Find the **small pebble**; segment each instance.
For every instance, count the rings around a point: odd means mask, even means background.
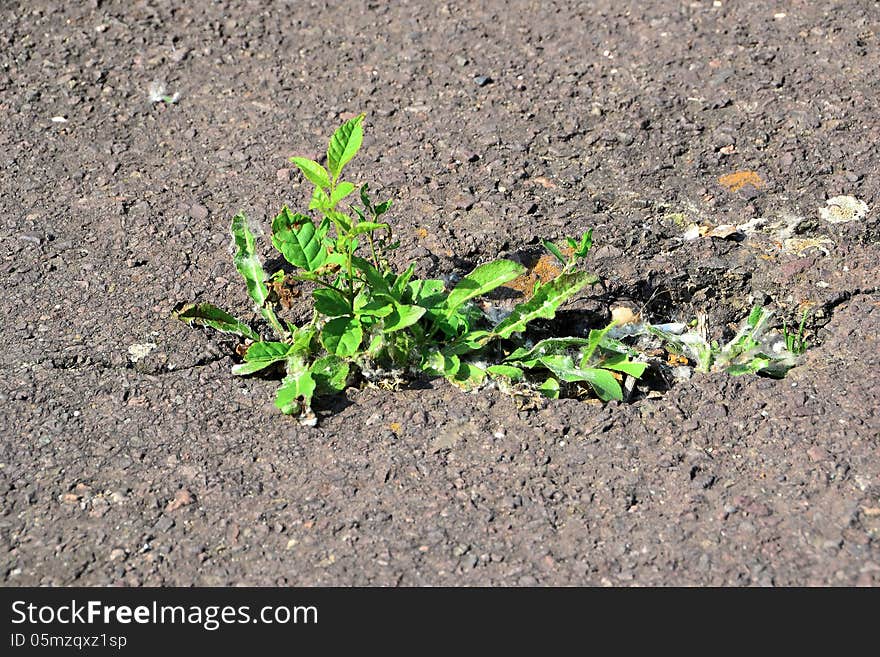
[[[207,218],[209,213],[208,208],[203,205],[199,204],[195,204],[190,207],[189,216],[194,219],[199,221],[203,220]]]

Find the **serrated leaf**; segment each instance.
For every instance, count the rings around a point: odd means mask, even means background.
[[[310,369],[319,392],[339,392],[345,389],[346,384],[350,369],[350,364],[346,361],[334,355],[329,355],[318,359],[312,363]]]
[[[647,363],[630,361],[625,354],[615,354],[615,355],[605,359],[600,362],[600,368],[607,369],[623,372],[637,379],[641,377],[647,367]]]
[[[358,351],[363,337],[363,331],[360,323],[356,318],[340,317],[326,323],[322,330],[321,340],[328,352],[341,357],[350,357]]]
[[[246,362],[233,366],[232,371],[233,375],[248,375],[267,368],[275,363],[285,360],[289,356],[291,349],[291,345],[279,342],[256,342],[249,347],[244,356]]]
[[[425,314],[426,309],[420,306],[414,305],[397,305],[392,313],[388,315],[384,322],[383,330],[388,333],[403,329],[413,325]]]
[[[237,270],[245,280],[249,296],[255,302],[261,313],[277,332],[283,333],[283,329],[277,319],[271,307],[267,302],[269,294],[265,282],[266,276],[259,258],[256,253],[254,236],[249,227],[247,219],[242,212],[233,217],[230,228],[233,239],[235,250],[233,261]]]
[[[276,393],[275,405],[285,414],[296,414],[302,412],[310,406],[316,385],[311,372],[304,358],[297,356],[288,358],[287,373]]]
[[[236,268],[245,279],[249,295],[260,308],[268,297],[268,290],[264,282],[266,277],[260,261],[256,254],[255,241],[253,234],[248,226],[247,219],[243,213],[239,213],[232,219],[231,230],[236,250],[234,261]]]
[[[523,379],[525,373],[520,368],[508,365],[492,365],[487,368],[487,372],[497,377],[503,377],[512,381],[519,381]]]
[[[583,381],[588,383],[604,402],[612,399],[623,400],[622,390],[618,382],[609,371],[596,368],[584,368],[576,367],[570,357],[557,355],[555,356],[548,356],[540,359],[542,364],[560,379],[569,382]]]
[[[323,242],[327,229],[324,223],[316,227],[310,218],[304,215],[291,213],[285,206],[272,222],[272,243],[284,256],[286,260],[295,266],[310,272],[314,271],[326,263],[328,254]]]
[[[313,191],[313,194],[308,207],[309,210],[319,210],[323,211],[329,209],[330,205],[330,198],[324,190],[316,186]]]
[[[261,341],[260,335],[245,323],[210,303],[203,303],[199,304],[189,304],[173,315],[179,319],[191,325],[195,324],[210,327],[222,332],[238,335],[256,341]]]
[[[337,180],[343,168],[356,154],[362,144],[363,136],[362,122],[366,114],[362,114],[345,122],[336,130],[331,138],[328,148],[328,155],[327,159],[329,172]]]
[[[563,354],[573,348],[578,348],[589,344],[590,340],[586,338],[570,337],[564,338],[550,338],[540,341],[530,348],[520,347],[510,354],[503,360],[506,362],[519,362],[528,367],[533,367],[541,357],[548,355]]]
[[[749,327],[755,328],[759,323],[764,315],[765,312],[762,307],[757,305],[752,308],[747,319],[747,323]]]
[[[344,181],[338,184],[333,191],[332,195],[330,197],[330,206],[334,207],[342,200],[351,194],[356,188],[354,184],[350,182]]]
[[[342,294],[335,290],[327,288],[318,288],[313,291],[313,297],[315,301],[314,306],[317,311],[322,314],[329,317],[337,317],[343,315],[351,314],[351,308],[347,299]]]
[[[308,180],[318,187],[325,188],[330,187],[330,181],[328,172],[322,165],[308,158],[296,157],[291,157],[290,161],[296,165]]]
[[[344,213],[333,210],[325,210],[324,212],[326,217],[336,226],[337,234],[341,237],[347,235],[351,230],[352,224],[352,220],[350,216]]]
[[[291,349],[291,345],[281,342],[267,341],[253,343],[247,350],[244,357],[246,362],[254,362],[267,361],[274,362],[286,358]]]
[[[496,335],[502,338],[509,338],[514,332],[523,332],[529,322],[537,318],[549,319],[553,318],[558,307],[588,285],[598,282],[598,278],[587,272],[577,271],[563,274],[543,285],[533,297],[527,301],[516,306],[508,317],[497,325],[493,331]]]
[[[485,294],[510,281],[525,272],[525,267],[510,260],[497,260],[477,267],[470,273],[461,279],[449,294],[446,304],[446,316],[450,318],[462,304],[475,297]]]

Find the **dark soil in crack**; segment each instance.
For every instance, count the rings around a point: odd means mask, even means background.
[[[564,585],[847,585],[880,583],[880,298],[878,270],[880,12],[875,2],[790,2],[780,11],[760,2],[623,2],[324,3],[33,2],[0,8],[0,304],[5,318],[0,336],[0,579],[6,585],[321,585]],[[233,378],[229,342],[170,319],[180,301],[211,301],[237,312],[251,307],[228,255],[229,217],[241,208],[265,228],[281,204],[303,205],[306,190],[287,162],[291,155],[317,156],[341,118],[367,112],[367,137],[352,173],[395,201],[392,218],[401,242],[397,263],[416,262],[418,275],[453,275],[500,255],[534,252],[538,240],[595,231],[590,264],[603,279],[602,297],[579,300],[579,321],[606,320],[610,303],[633,306],[655,321],[685,321],[706,312],[715,338],[728,337],[756,302],[793,322],[808,304],[810,351],[785,380],[698,374],[657,397],[626,404],[563,400],[526,412],[496,389],[468,395],[443,383],[392,392],[366,388],[323,402],[319,427],[308,429],[273,409],[273,381]],[[855,196],[871,208],[861,220],[829,224],[817,210],[838,194]],[[738,236],[683,239],[690,226],[746,225]],[[181,96],[176,105],[148,100],[154,79]]]

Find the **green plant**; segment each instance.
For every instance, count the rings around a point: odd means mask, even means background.
[[[414,278],[415,265],[397,273],[389,263],[390,252],[398,246],[384,217],[392,202],[375,202],[367,188],[342,179],[343,170],[362,145],[364,114],[347,121],[335,131],[328,146],[326,167],[310,159],[290,158],[313,187],[308,210],[317,212],[318,218],[283,208],[272,222],[272,243],[294,269],[293,275],[280,270],[267,278],[256,252],[253,234],[243,213],[233,217],[234,265],[244,278],[249,295],[276,337],[267,341],[253,327],[210,304],[190,304],[176,314],[181,320],[238,335],[248,341],[243,362],[232,367],[235,375],[248,375],[280,368],[285,372],[274,403],[281,411],[314,423],[311,404],[314,395],[337,393],[358,380],[378,379],[400,371],[410,376],[441,376],[467,390],[491,380],[525,385],[546,396],[558,397],[563,384],[586,383],[602,400],[622,399],[622,391],[614,373],[640,377],[647,365],[630,361],[628,349],[607,337],[608,329],[591,332],[589,338],[551,338],[526,347],[521,335],[534,319],[552,319],[562,304],[599,279],[579,266],[592,245],[592,230],[577,240],[567,239],[569,255],[552,242],[543,244],[563,265],[555,279],[535,285],[532,296],[516,306],[502,321],[492,322],[474,301],[523,274],[525,267],[505,258],[478,266],[448,290],[443,280]],[[312,320],[301,327],[279,319],[277,298],[269,290],[294,282],[314,285]],[[354,197],[346,212],[340,204]]]
[[[793,354],[800,355],[805,352],[809,345],[808,341],[805,338],[805,328],[806,320],[808,315],[809,309],[805,309],[803,313],[799,327],[796,333],[790,333],[784,319],[783,322],[783,329],[782,333],[787,350]]]
[[[662,339],[676,350],[685,354],[696,362],[696,370],[701,372],[722,371],[735,375],[759,373],[780,378],[796,365],[798,354],[789,348],[788,339],[768,330],[774,313],[759,306],[755,306],[732,340],[723,345],[708,340],[704,317],[698,320],[695,330],[675,334],[655,326],[646,325],[647,331]]]

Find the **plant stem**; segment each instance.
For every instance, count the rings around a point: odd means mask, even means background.
[[[306,279],[326,288],[333,290],[337,292],[343,296],[347,296],[344,290],[340,289],[333,285],[317,279]]]
[[[284,329],[278,320],[272,308],[268,305],[261,308],[261,313],[269,323],[280,339],[284,339],[288,335],[288,331]]]
[[[349,285],[349,305],[353,316],[354,314],[354,302],[355,298],[354,285],[355,280],[354,278],[352,260],[353,256],[352,245],[353,242],[350,238],[347,247],[347,274]]]
[[[371,233],[367,233],[368,241],[370,247],[373,260],[373,263],[377,270],[381,269],[380,268],[379,263],[375,249],[374,242],[373,238]]]

